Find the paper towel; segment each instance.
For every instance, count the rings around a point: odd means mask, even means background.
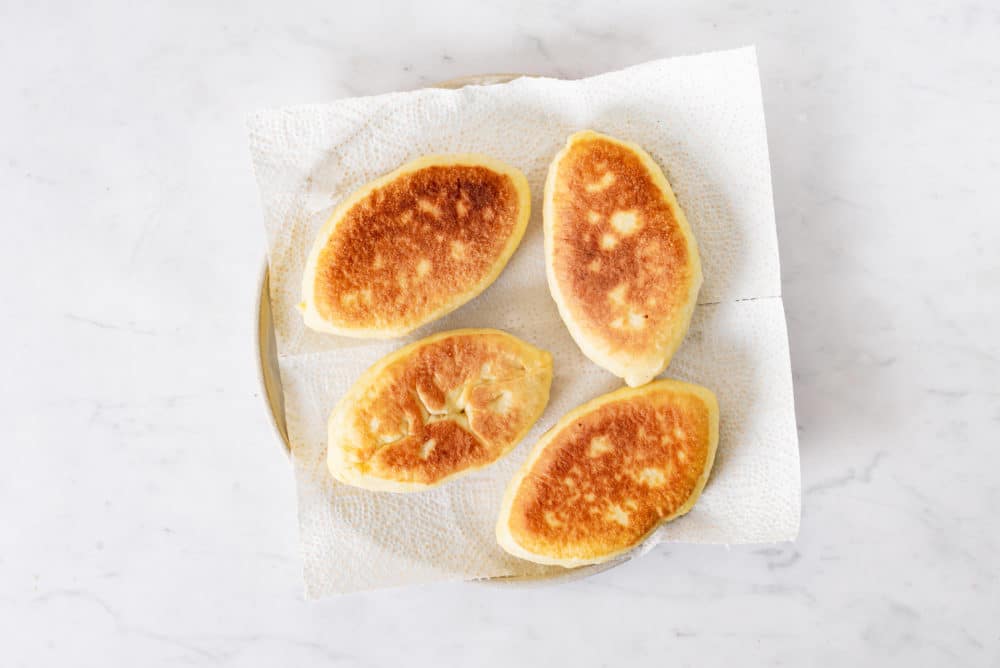
[[[505,85],[423,90],[255,113],[249,120],[250,146],[265,216],[276,337],[297,486],[306,589],[309,596],[439,580],[541,574],[548,570],[509,556],[496,546],[492,531],[504,486],[539,435],[571,408],[622,383],[581,355],[560,319],[545,282],[540,214],[542,187],[548,163],[572,131],[589,128],[641,144],[663,166],[699,242],[705,280],[689,334],[666,374],[709,386],[720,397],[720,440],[715,469],[704,493],[692,513],[659,529],[647,545],[662,541],[735,543],[789,540],[797,534],[800,503],[798,452],[763,112],[754,50],[741,50],[663,60],[583,80],[521,79]],[[499,280],[482,295],[450,315],[396,341],[365,341],[315,333],[304,328],[296,307],[305,260],[314,237],[339,200],[368,181],[424,153],[484,152],[522,169],[531,185],[533,213],[523,242]],[[369,492],[334,482],[325,469],[326,419],[337,401],[363,370],[391,351],[434,332],[461,327],[500,327],[554,354],[555,374],[550,405],[524,442],[497,464],[428,492],[402,495]]]

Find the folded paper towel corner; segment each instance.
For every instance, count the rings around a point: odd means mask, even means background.
[[[799,526],[801,489],[797,437],[764,117],[755,51],[750,48],[652,62],[575,82],[531,77],[505,84],[452,90],[430,89],[258,112],[248,119],[250,148],[264,212],[271,277],[271,299],[297,491],[306,593],[308,597],[435,581],[545,575],[551,569],[514,558],[496,546],[493,529],[505,485],[538,437],[573,406],[620,386],[620,381],[584,358],[569,336],[546,287],[539,200],[548,163],[570,133],[588,128],[633,141],[647,149],[665,170],[699,242],[705,280],[688,336],[664,375],[705,385],[717,393],[720,405],[720,440],[713,474],[698,504],[688,515],[661,527],[637,554],[663,541],[730,544],[779,542],[795,539]],[[362,341],[315,333],[304,328],[295,306],[311,240],[339,200],[365,183],[424,153],[487,153],[524,171],[532,188],[534,213],[520,248],[493,288],[457,311],[399,341]],[[365,369],[395,348],[434,332],[463,327],[500,328],[554,353],[555,376],[550,406],[525,440],[500,462],[470,476],[419,494],[390,496],[334,482],[325,469],[326,419],[335,403]]]

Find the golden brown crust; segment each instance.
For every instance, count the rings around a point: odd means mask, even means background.
[[[456,474],[487,466],[514,447],[542,413],[547,402],[552,373],[551,355],[499,330],[458,330],[438,334],[410,345],[385,358],[364,374],[340,403],[330,418],[328,462],[333,476],[348,484],[389,491],[412,491],[435,485]]]
[[[592,132],[584,132],[571,136],[565,149],[553,160],[546,188],[545,218],[548,273],[552,292],[576,341],[590,358],[635,385],[648,381],[665,367],[686,331],[702,279],[697,249],[683,214],[661,170],[640,147]]]
[[[517,170],[484,156],[426,156],[369,185],[351,197],[335,213],[317,240],[305,273],[303,291],[307,325],[317,330],[359,336],[385,337],[402,335],[470,300],[496,278],[520,241],[529,214],[530,202],[525,179]]]
[[[718,409],[714,395],[705,388],[666,379],[635,389],[623,389],[596,399],[571,412],[545,434],[509,488],[496,532],[502,547],[518,556],[543,563],[571,566],[605,561],[637,545],[662,522],[678,516],[691,509],[706,481],[713,461],[718,437]]]

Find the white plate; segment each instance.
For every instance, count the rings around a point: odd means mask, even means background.
[[[269,291],[269,272],[265,262],[258,293],[257,316],[257,339],[259,379],[267,409],[278,436],[286,452],[290,452],[283,393],[279,369]],[[631,556],[627,555],[619,559],[605,563],[577,568],[542,576],[508,576],[474,581],[491,584],[542,585],[579,579],[615,567],[628,560]],[[488,85],[506,83],[526,74],[489,74],[458,78],[439,83],[434,87],[454,89],[470,85]]]

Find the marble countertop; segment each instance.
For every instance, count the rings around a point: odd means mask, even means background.
[[[7,381],[0,388],[8,454],[0,475],[0,666],[526,665],[647,666],[811,665],[996,666],[1000,658],[1000,260],[1000,205],[1000,10],[987,4],[923,1],[907,11],[863,3],[708,3],[397,3],[232,3],[229,9],[120,2],[0,9],[0,64],[4,73],[0,176],[5,212],[4,343]],[[738,547],[668,546],[613,571],[555,587],[524,589],[462,583],[382,591],[312,602],[302,600],[292,476],[263,409],[257,380],[252,315],[265,244],[242,118],[247,110],[412,88],[472,73],[510,71],[578,78],[654,58],[757,44],[766,108],[801,447],[804,492],[801,536],[795,544]]]

